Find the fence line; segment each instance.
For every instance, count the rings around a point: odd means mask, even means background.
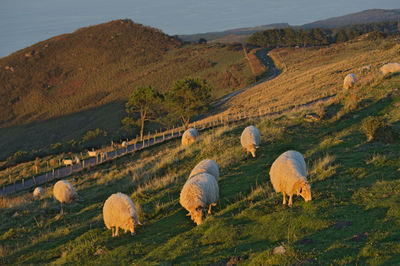
[[[105,163],[127,154],[147,148],[181,136],[185,130],[183,126],[179,126],[161,132],[145,135],[141,141],[138,136],[134,139],[128,140],[126,146],[110,150],[99,149],[95,151],[97,155],[86,159],[82,159],[80,163],[54,169],[43,174],[24,179],[17,182],[15,178],[13,183],[8,185],[4,185],[0,192],[0,196],[4,196],[40,185],[56,179],[62,178],[81,171],[85,169]],[[189,127],[194,127],[200,131],[249,119],[264,117],[270,117],[278,115],[288,111],[306,109],[319,103],[331,99],[334,95],[304,104],[290,107],[286,109],[278,110],[274,107],[266,107],[262,109],[243,110],[210,116],[198,121],[195,121],[189,124]]]

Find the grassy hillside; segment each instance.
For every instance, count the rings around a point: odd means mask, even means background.
[[[225,112],[234,113],[238,111],[255,112],[259,109],[268,109],[274,112],[291,108],[312,102],[318,99],[335,95],[342,90],[344,77],[350,73],[354,73],[361,81],[357,86],[362,88],[371,84],[378,78],[380,78],[379,67],[388,62],[400,62],[400,45],[396,38],[390,38],[382,40],[368,40],[363,36],[356,40],[340,44],[334,44],[327,47],[317,48],[313,47],[293,49],[274,49],[269,54],[274,60],[276,65],[282,70],[281,74],[276,78],[253,87],[236,96],[224,106]],[[371,66],[369,71],[363,70],[363,66]]]
[[[114,161],[100,167],[74,175],[69,179],[85,201],[66,206],[66,216],[59,217],[57,204],[51,199],[52,183],[47,186],[45,199],[33,201],[29,193],[1,199],[0,260],[2,264],[26,263],[31,264],[53,263],[58,264],[163,264],[170,265],[182,263],[211,264],[241,263],[245,265],[270,264],[399,264],[400,212],[398,205],[400,198],[399,166],[400,144],[398,137],[390,143],[367,140],[361,126],[366,117],[377,116],[400,133],[400,74],[384,78],[377,76],[348,93],[336,91],[337,95],[315,110],[323,118],[317,122],[308,122],[304,119],[306,112],[289,112],[281,116],[243,122],[203,132],[199,141],[188,148],[181,148],[179,139]],[[220,166],[220,199],[211,216],[200,226],[194,226],[179,203],[179,193],[192,168],[201,160],[207,158],[214,159]],[[281,205],[282,196],[274,192],[269,180],[269,168],[277,156],[290,148],[303,152],[308,166],[308,178],[312,186],[313,201],[306,203],[300,198],[295,198],[293,208]],[[127,193],[139,207],[140,219],[145,225],[138,228],[136,236],[123,234],[114,239],[103,224],[101,211],[104,202],[109,195],[119,191]],[[241,132],[249,123],[259,127],[262,137],[261,147],[254,159],[247,155],[238,142]],[[272,255],[273,248],[281,245],[285,246],[286,254]],[[308,55],[319,63],[323,72],[326,61],[313,56],[314,50]],[[303,62],[302,58],[287,57],[293,62]],[[358,62],[356,54],[348,63]],[[293,66],[286,61],[287,73]],[[335,61],[337,54],[331,54],[331,59]],[[326,86],[321,79],[320,90]]]
[[[46,147],[55,142],[66,142],[73,138],[78,139],[87,131],[99,128],[106,129],[110,136],[114,135],[120,127],[120,122],[124,115],[124,103],[134,88],[141,85],[151,85],[161,91],[166,91],[171,87],[174,81],[189,75],[206,79],[212,88],[212,97],[217,98],[236,89],[246,86],[248,77],[252,75],[241,47],[218,45],[184,45],[179,41],[155,29],[136,24],[129,20],[119,20],[107,23],[80,29],[70,34],[60,35],[17,52],[0,60],[0,149],[5,152],[1,156],[7,156],[18,150],[28,150]]]

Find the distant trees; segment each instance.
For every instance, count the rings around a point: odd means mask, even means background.
[[[289,27],[284,29],[273,29],[255,33],[250,36],[248,40],[248,43],[270,49],[281,47],[291,47],[298,46],[302,47],[311,46],[320,46],[327,45],[331,43],[338,43],[347,41],[358,37],[363,34],[371,32],[380,32],[386,34],[390,34],[399,33],[398,22],[394,21],[392,22],[385,22],[365,24],[353,25],[345,26],[332,29],[324,29],[320,28],[306,29]]]
[[[188,128],[190,121],[191,117],[198,115],[203,112],[207,109],[210,102],[211,96],[211,89],[207,85],[205,80],[197,78],[186,77],[184,79],[176,81],[172,89],[167,98],[168,102],[169,111],[174,113],[181,118],[185,128]]]
[[[207,110],[211,97],[211,90],[205,80],[197,78],[188,77],[176,81],[170,91],[164,94],[157,92],[157,90],[150,86],[142,86],[138,87],[131,93],[125,109],[127,116],[122,119],[122,128],[125,132],[132,133],[136,127],[140,127],[140,138],[143,139],[144,134],[145,122],[151,120],[169,126],[174,124],[180,119],[186,128],[189,126],[191,118],[198,115]]]
[[[138,123],[140,127],[140,138],[142,139],[143,137],[145,121],[155,119],[160,109],[160,105],[163,96],[159,93],[151,86],[140,86],[135,89],[131,94],[128,101],[125,106],[128,116],[123,119],[122,122],[126,129]]]

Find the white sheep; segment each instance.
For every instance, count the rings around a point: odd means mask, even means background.
[[[96,157],[97,156],[97,152],[95,151],[89,151],[87,152],[89,157]]]
[[[185,146],[190,144],[191,143],[195,142],[197,137],[199,136],[198,131],[194,128],[189,128],[183,133],[182,138],[182,145]]]
[[[33,197],[35,198],[39,198],[43,196],[44,194],[44,189],[41,187],[36,187],[33,192]]]
[[[344,80],[343,84],[343,88],[347,90],[348,89],[354,86],[358,81],[358,80],[355,74],[351,73],[347,75]]]
[[[218,182],[219,176],[219,168],[216,162],[210,159],[205,159],[198,163],[192,170],[189,176],[189,178],[201,173],[207,173],[215,177],[215,178]]]
[[[208,214],[211,214],[211,206],[215,206],[218,200],[219,196],[219,189],[218,184],[214,176],[207,173],[202,173],[198,174],[187,180],[182,189],[180,195],[180,202],[181,206],[185,208],[189,212],[188,214],[194,222],[198,225],[202,224],[203,220],[203,213],[208,206]]]
[[[73,163],[73,160],[71,159],[63,159],[63,164],[67,166],[71,165],[72,167]]]
[[[63,203],[69,203],[75,201],[79,199],[79,197],[73,186],[66,180],[61,180],[57,182],[56,183],[53,188],[53,194],[56,200],[60,202],[61,206],[61,215],[64,214],[63,207]]]
[[[286,194],[290,195],[289,196],[289,206],[292,206],[292,197],[294,193],[301,196],[307,201],[311,201],[311,187],[307,181],[306,176],[306,165],[302,154],[296,151],[290,150],[280,155],[273,163],[270,170],[270,176],[271,182],[276,192],[282,192],[283,196],[283,204],[286,204]]]
[[[123,141],[121,145],[121,147],[127,147],[127,141]]]
[[[380,68],[380,72],[384,75],[392,73],[395,73],[400,72],[400,64],[398,63],[389,63],[384,65]]]
[[[78,156],[76,156],[74,160],[76,164],[80,164],[80,160]]]
[[[251,153],[253,157],[256,157],[256,153],[255,155],[256,149],[260,148],[259,147],[260,141],[260,134],[258,130],[255,126],[247,126],[243,131],[240,138],[241,143],[242,147],[246,149],[246,151]]]
[[[114,237],[118,236],[119,227],[120,228],[126,231],[130,230],[132,237],[135,233],[135,226],[142,225],[139,221],[135,205],[133,203],[130,197],[122,193],[118,192],[119,193],[112,194],[105,202],[103,208],[103,216],[104,222],[107,228],[112,230],[112,236]],[[115,232],[113,231],[115,226]]]

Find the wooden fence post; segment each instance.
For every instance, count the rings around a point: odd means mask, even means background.
[[[16,182],[14,178],[14,192],[16,192]]]
[[[22,178],[22,186],[24,189],[24,178]]]
[[[36,178],[34,175],[33,177],[32,177],[35,185],[37,185]]]

